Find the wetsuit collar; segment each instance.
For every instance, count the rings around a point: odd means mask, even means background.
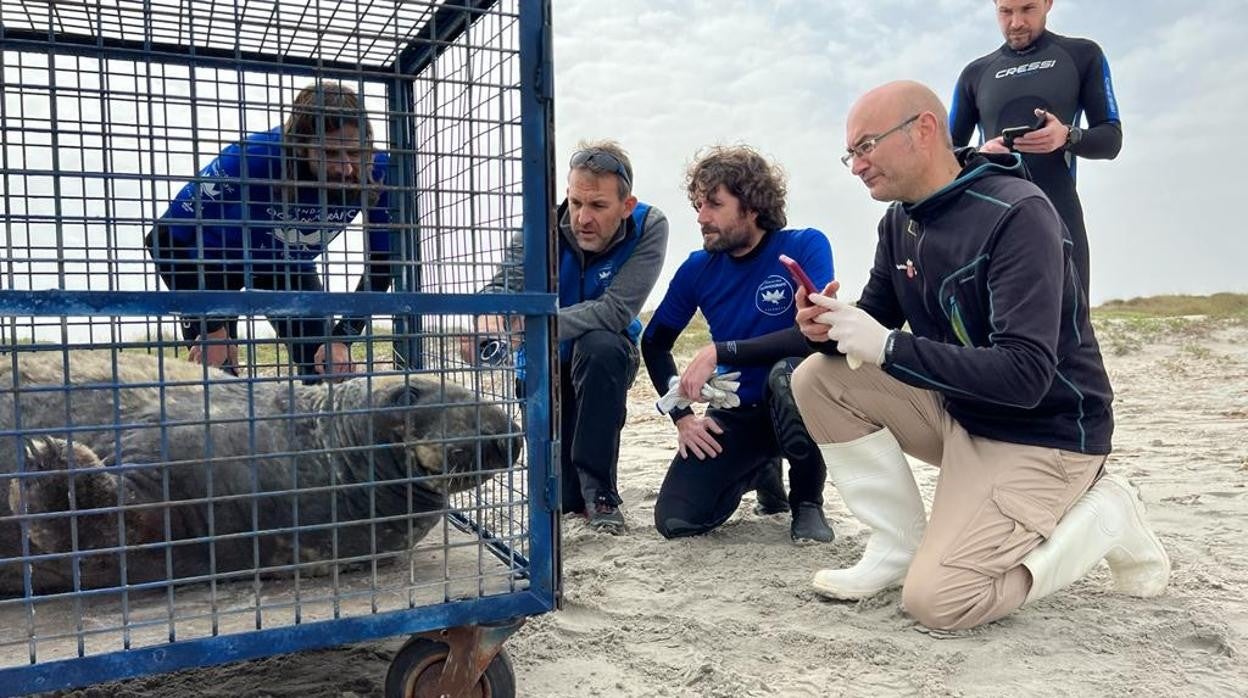
[[[723,253],[728,259],[734,263],[745,264],[758,257],[768,245],[772,237],[772,231],[765,231],[757,245],[744,255],[737,257],[727,253]]]
[[[1016,50],[1011,48],[1007,42],[1002,45],[1002,52],[1007,55],[1012,56],[1024,57],[1048,45],[1051,40],[1051,32],[1046,29],[1029,46]]]

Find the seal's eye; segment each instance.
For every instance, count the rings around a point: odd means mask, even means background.
[[[417,405],[425,401],[427,388],[417,383],[404,383],[392,386],[388,392],[390,404],[395,407],[405,407]]]
[[[405,391],[407,398],[406,404],[410,404],[412,405],[420,403],[425,395],[425,391],[421,387],[416,384],[408,384]]]

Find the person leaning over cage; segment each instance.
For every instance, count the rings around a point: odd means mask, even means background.
[[[1113,429],[1112,393],[1072,257],[1070,235],[1052,204],[1026,176],[1019,156],[953,149],[943,105],[931,90],[915,82],[896,82],[866,92],[850,109],[847,126],[848,154],[842,158],[877,201],[893,201],[880,223],[874,264],[857,306],[835,299],[836,282],[809,298],[799,291],[798,327],[821,351],[798,366],[792,382],[797,403],[847,507],[872,530],[860,562],[848,569],[817,571],[812,582],[819,593],[835,598],[858,599],[903,584],[902,604],[923,626],[943,630],[965,629],[995,620],[1082,577],[1102,559],[1107,559],[1119,591],[1140,596],[1159,595],[1167,584],[1170,566],[1164,549],[1145,521],[1142,501],[1125,477],[1103,474]],[[929,523],[906,455],[940,466]],[[854,371],[841,353],[863,363]]]
[[[319,292],[325,289],[314,262],[334,239],[364,210],[367,266],[355,290],[385,292],[391,283],[388,195],[383,186],[389,154],[375,150],[372,126],[358,93],[344,83],[320,81],[301,89],[284,124],[268,131],[249,135],[240,143],[230,145],[179,192],[145,240],[161,279],[171,291],[252,289]],[[270,317],[268,320],[288,347],[292,362],[306,382],[316,382],[322,375],[353,372],[349,341],[365,329],[367,317],[345,317],[332,324],[325,316]],[[192,343],[188,359],[238,374],[237,317],[184,317],[180,323],[183,338]]]
[[[687,171],[687,197],[697,213],[704,249],[691,254],[678,270],[642,338],[642,350],[652,382],[663,398],[678,397],[677,407],[668,411],[677,429],[678,449],[660,489],[654,512],[656,529],[667,538],[704,534],[722,524],[736,510],[745,492],[758,490],[758,513],[792,512],[791,537],[796,541],[830,542],[834,537],[822,511],[825,470],[820,454],[801,421],[788,386],[794,366],[811,351],[795,325],[794,282],[778,258],[782,253],[796,260],[817,283],[827,283],[834,274],[828,237],[816,229],[784,229],[786,189],[782,171],[748,146],[710,148]],[[702,348],[678,377],[671,350],[697,309],[705,316],[713,342]],[[717,368],[738,374],[735,400],[711,399],[705,415],[697,416],[688,404],[704,401],[704,385],[723,390],[724,373],[717,375]],[[790,491],[786,500],[780,469],[781,456],[790,462]]]
[[[637,343],[641,328],[638,312],[657,280],[667,250],[668,222],[661,210],[638,201],[633,194],[633,170],[626,152],[613,140],[580,144],[571,158],[566,199],[557,210],[558,315],[557,322],[561,407],[562,510],[566,513],[584,513],[593,529],[618,535],[625,525],[617,483],[620,434],[626,420],[626,399],[639,367]],[[523,289],[523,239],[517,232],[486,292],[517,292]],[[480,347],[505,344],[507,331],[499,317],[479,318],[479,327],[486,337],[465,337],[460,352],[469,363],[481,360]]]

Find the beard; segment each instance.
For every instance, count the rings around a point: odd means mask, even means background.
[[[1019,50],[1025,49],[1031,45],[1034,41],[1035,35],[1024,32],[1025,33],[1007,35],[1007,42],[1012,49]]]
[[[1044,24],[1035,28],[1030,28],[1017,33],[1005,32],[1005,39],[1010,48],[1016,50],[1024,50],[1034,44],[1045,30]]]
[[[713,233],[718,236],[713,239],[704,239],[704,251],[712,253],[722,252],[730,254],[744,249],[750,245],[750,231],[743,225],[735,225],[728,228],[721,228],[713,226],[701,226],[702,234]]]

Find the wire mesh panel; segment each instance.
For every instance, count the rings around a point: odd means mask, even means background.
[[[549,265],[549,90],[548,3],[528,0],[438,2],[93,0],[80,2],[5,2],[0,19],[4,95],[0,110],[0,678],[0,693],[68,686],[146,672],[540,612],[554,606],[554,559],[550,508],[549,320],[555,309]],[[525,276],[521,293],[483,293],[514,274]]]

